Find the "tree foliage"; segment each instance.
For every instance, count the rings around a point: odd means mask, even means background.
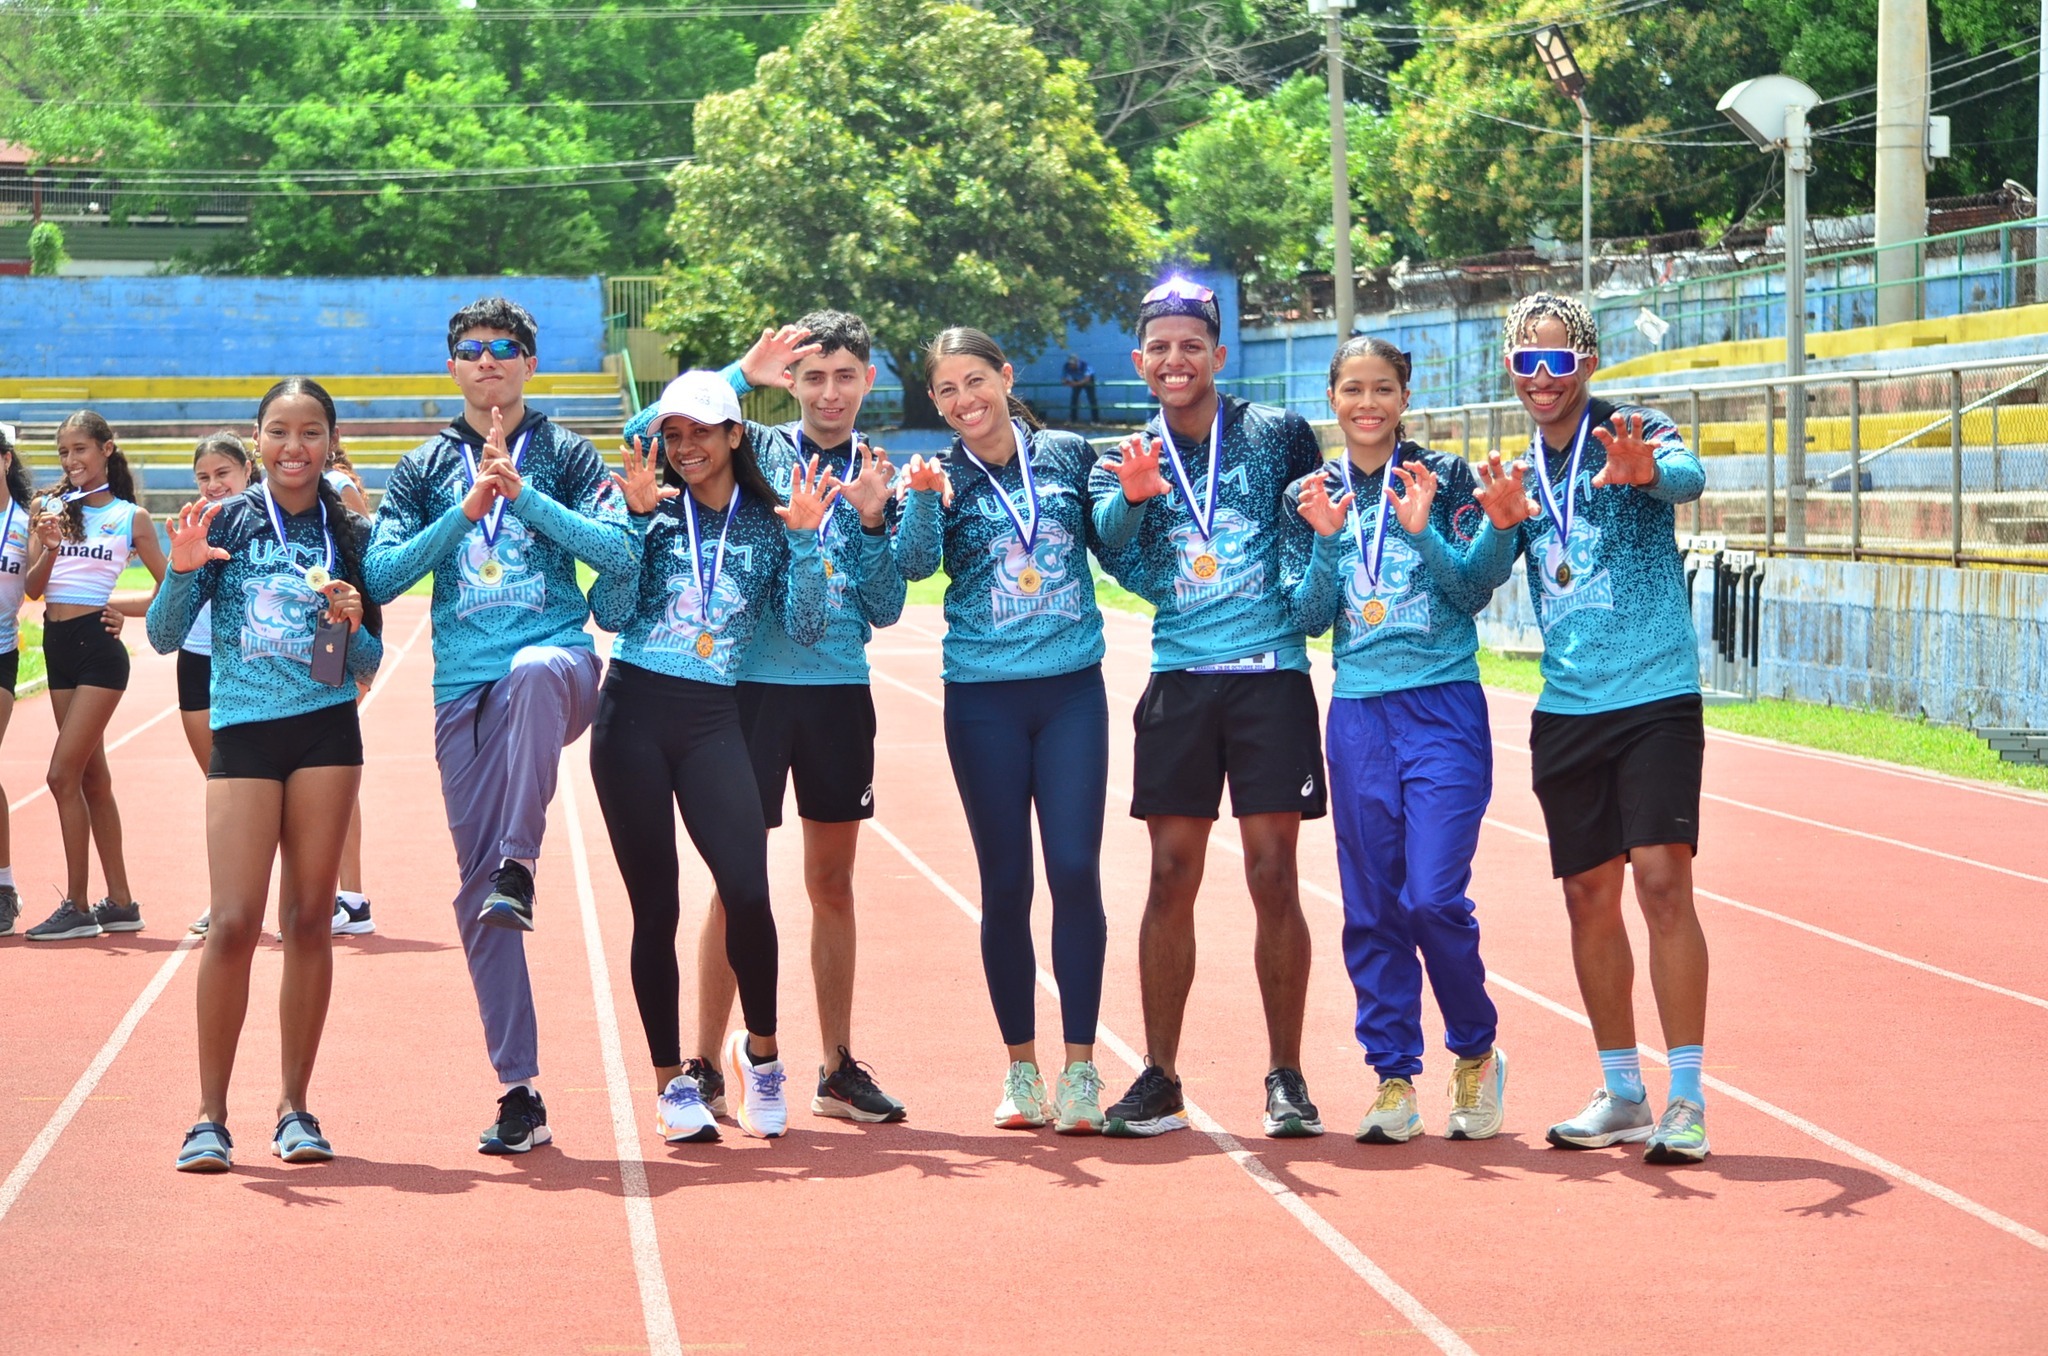
[[[670,177],[677,205],[669,228],[678,259],[653,322],[676,335],[678,351],[698,361],[724,360],[763,323],[829,304],[861,313],[915,395],[916,352],[941,324],[976,324],[1028,354],[1063,333],[1067,319],[1124,313],[1163,246],[1150,213],[1133,192],[1124,166],[1099,137],[1084,66],[1048,60],[1021,29],[987,13],[925,0],[840,0],[789,49],[761,59],[753,85],[708,99],[697,110],[697,156]]]
[[[58,274],[69,257],[62,228],[56,222],[44,221],[35,225],[29,234],[30,275],[35,276],[53,276]]]

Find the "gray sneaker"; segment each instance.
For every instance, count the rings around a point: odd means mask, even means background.
[[[1686,1098],[1677,1098],[1670,1103],[1649,1139],[1644,1161],[1654,1164],[1687,1164],[1701,1162],[1710,1152],[1704,1124],[1704,1111],[1702,1106]]]
[[[11,886],[0,887],[0,936],[14,935],[19,914],[19,898],[16,889]]]
[[[138,932],[143,930],[144,924],[138,902],[132,901],[125,905],[116,905],[108,898],[104,898],[92,908],[92,917],[103,933]]]
[[[65,900],[55,912],[43,922],[27,930],[27,939],[33,941],[50,941],[94,937],[102,934],[103,928],[90,911],[79,909],[71,900]]]
[[[1547,1141],[1554,1147],[1576,1149],[1604,1148],[1619,1143],[1641,1142],[1651,1136],[1655,1121],[1646,1102],[1634,1102],[1616,1097],[1604,1088],[1597,1090],[1585,1110],[1573,1119],[1553,1125],[1546,1134]]]

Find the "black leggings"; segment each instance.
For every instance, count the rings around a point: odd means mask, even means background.
[[[656,674],[615,660],[602,690],[590,750],[593,782],[634,916],[630,974],[653,1065],[659,1069],[681,1064],[676,938],[680,919],[679,870],[671,795],[726,909],[726,950],[737,981],[746,1030],[759,1037],[775,1033],[779,943],[770,906],[765,825],[733,688]]]

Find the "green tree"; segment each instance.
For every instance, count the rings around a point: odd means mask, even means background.
[[[676,351],[695,361],[722,360],[737,351],[761,324],[829,303],[861,313],[905,380],[907,417],[928,419],[917,356],[922,343],[944,324],[976,324],[1028,355],[1063,333],[1066,321],[1127,313],[1164,243],[1120,162],[1098,135],[1084,66],[1047,60],[1022,30],[987,13],[928,0],[840,0],[789,49],[761,59],[754,84],[698,105],[696,158],[671,175],[676,205],[669,232],[679,257],[652,323],[676,335]]]
[[[69,259],[63,231],[57,223],[45,221],[35,225],[30,232],[28,243],[31,276],[56,276]]]

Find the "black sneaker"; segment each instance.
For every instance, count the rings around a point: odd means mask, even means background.
[[[889,1123],[904,1120],[908,1112],[902,1103],[882,1091],[875,1082],[869,1067],[852,1059],[845,1046],[839,1046],[839,1064],[832,1072],[821,1076],[811,1106],[812,1114],[849,1119],[863,1123]]]
[[[72,901],[65,899],[49,918],[27,930],[26,936],[29,941],[51,941],[100,936],[103,930],[90,909],[81,909]]]
[[[0,936],[14,935],[20,908],[18,893],[13,886],[0,887]]]
[[[542,1098],[536,1090],[521,1085],[513,1088],[499,1099],[497,1121],[480,1135],[480,1152],[490,1155],[522,1154],[552,1139]]]
[[[1283,1138],[1319,1136],[1325,1132],[1318,1110],[1308,1096],[1304,1077],[1299,1070],[1284,1067],[1270,1071],[1265,1081],[1267,1095],[1264,1132],[1268,1137]]]
[[[509,860],[504,862],[494,875],[492,891],[485,901],[478,921],[484,925],[523,931],[533,931],[534,879],[523,865]]]
[[[109,896],[98,902],[91,911],[92,920],[99,924],[103,933],[109,934],[142,931],[145,925],[137,902],[132,900],[127,905],[116,905]]]
[[[1168,1078],[1160,1068],[1147,1064],[1126,1094],[1106,1110],[1103,1134],[1114,1137],[1149,1137],[1189,1127],[1179,1080]]]
[[[725,1095],[725,1081],[722,1073],[700,1058],[693,1057],[685,1061],[683,1068],[684,1075],[690,1077],[696,1082],[703,1101],[716,1116],[729,1116]]]

